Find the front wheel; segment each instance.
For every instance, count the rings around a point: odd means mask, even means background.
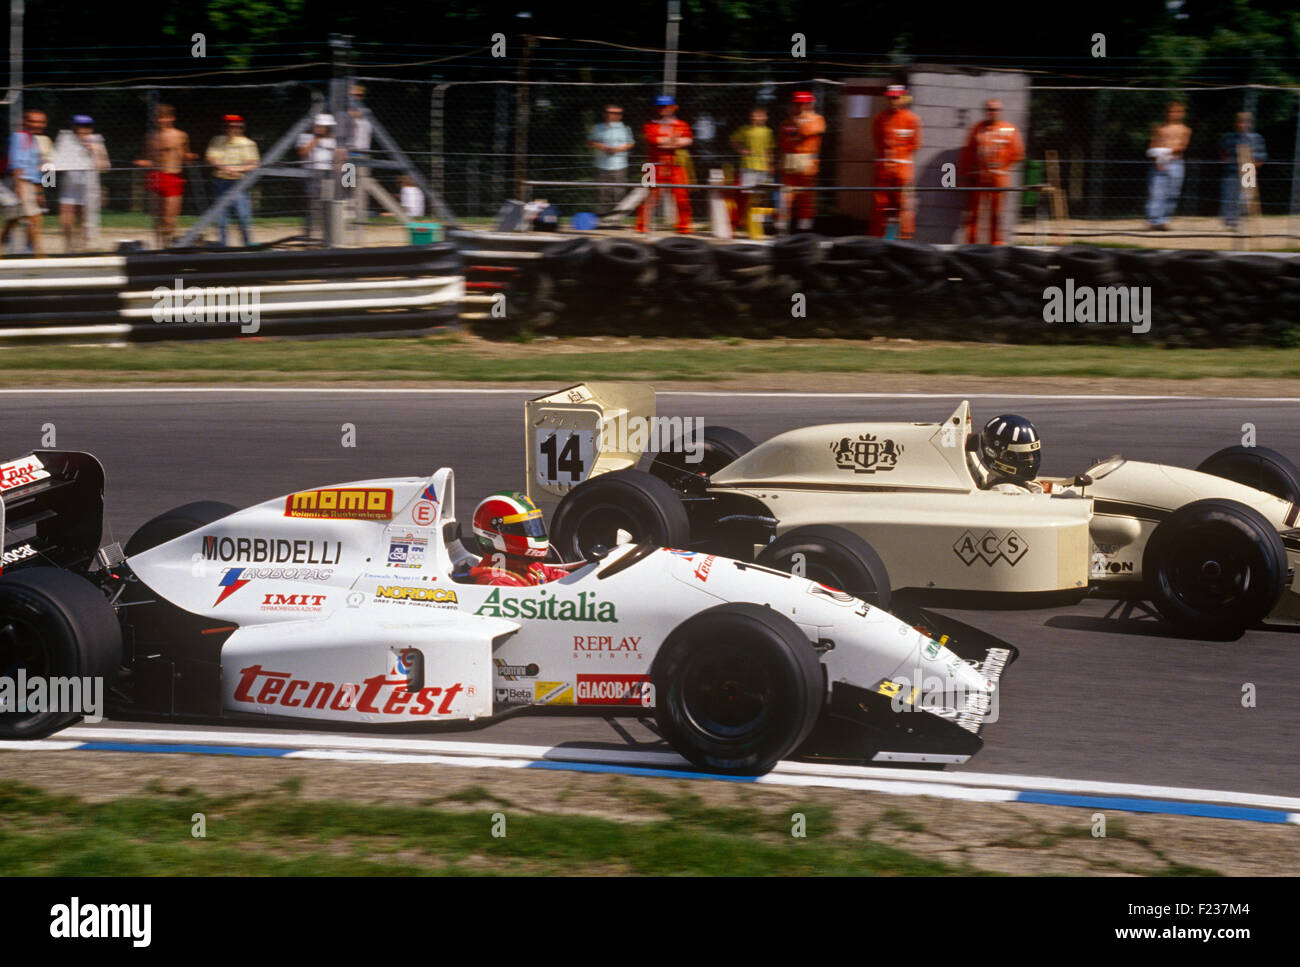
[[[801,576],[852,595],[882,609],[888,610],[891,596],[890,580],[885,564],[871,545],[861,537],[843,528],[831,525],[811,525],[792,529],[767,546],[756,558],[757,564]]]
[[[805,741],[821,715],[825,687],[818,657],[810,641],[790,619],[766,607],[750,603],[728,603],[699,612],[672,632],[657,655],[650,675],[654,688],[656,722],[665,738],[685,757],[701,768],[724,773],[755,775],[765,773]]]
[[[1263,491],[1292,502],[1300,502],[1300,469],[1287,457],[1275,450],[1265,447],[1232,446],[1217,451],[1199,465],[1197,471],[1213,475]]]
[[[1276,606],[1286,587],[1288,565],[1285,547],[1275,528],[1256,510],[1238,502],[1224,499],[1204,499],[1181,506],[1157,526],[1144,550],[1143,571],[1153,603],[1164,616],[1189,634],[1232,638],[1263,620]]]

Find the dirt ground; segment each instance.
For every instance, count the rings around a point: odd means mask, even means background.
[[[921,856],[989,872],[1024,875],[1148,875],[1193,869],[1231,875],[1292,875],[1300,865],[1300,827],[1203,818],[1107,812],[1107,836],[1093,837],[1094,811],[1027,804],[982,803],[831,789],[778,787],[740,783],[584,774],[544,770],[376,764],[171,754],[0,751],[0,782],[22,782],[51,792],[96,801],[186,789],[217,797],[271,790],[291,779],[300,784],[295,793],[300,799],[419,805],[438,799],[439,809],[502,810],[507,814],[574,814],[620,821],[650,821],[664,817],[652,797],[677,794],[698,796],[708,806],[752,807],[773,814],[817,804],[832,812],[836,835],[852,835],[867,825],[872,839]],[[480,791],[469,805],[442,798],[470,786]]]

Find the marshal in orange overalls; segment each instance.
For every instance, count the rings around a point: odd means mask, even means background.
[[[873,133],[877,156],[874,168],[874,184],[882,188],[874,193],[870,229],[872,235],[882,237],[891,218],[897,213],[899,223],[899,237],[906,240],[914,237],[915,217],[911,194],[903,189],[913,184],[913,155],[922,145],[921,123],[919,117],[908,109],[891,106],[877,115],[873,122]]]
[[[780,129],[780,146],[782,154],[781,182],[790,189],[808,188],[814,185],[819,169],[819,154],[826,127],[824,117],[809,107],[786,119]],[[815,212],[814,194],[809,191],[790,190],[788,194],[791,217],[800,231],[810,229]],[[813,99],[808,95],[809,103]]]
[[[994,116],[981,121],[972,128],[963,152],[961,163],[962,172],[970,187],[983,188],[1010,188],[1012,167],[1024,159],[1024,146],[1016,126]],[[1000,215],[1003,197],[1009,193],[996,191],[970,191],[967,205],[967,241],[974,244],[977,240],[981,211],[987,198],[989,210],[989,244],[1003,245]]]
[[[686,184],[685,172],[676,162],[677,147],[668,147],[663,143],[669,139],[686,139],[689,144],[693,132],[684,121],[674,117],[661,117],[645,123],[643,132],[648,148],[649,160],[655,165],[655,185]],[[692,216],[688,192],[684,187],[671,189],[677,213],[676,220],[676,231],[680,234],[690,234],[692,229]],[[652,206],[657,202],[658,190],[650,190],[638,211],[636,231],[645,232]]]

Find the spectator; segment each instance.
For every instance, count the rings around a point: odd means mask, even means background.
[[[686,185],[685,170],[679,160],[677,152],[690,146],[693,140],[690,127],[683,121],[675,117],[677,106],[674,98],[667,94],[656,97],[655,102],[658,117],[646,123],[642,132],[647,142],[650,162],[654,165],[654,185]],[[688,190],[674,187],[671,191],[676,209],[676,231],[680,234],[691,234],[692,220]],[[638,211],[637,231],[645,232],[650,213],[659,196],[659,189],[651,189]]]
[[[998,99],[990,99],[985,103],[986,117],[972,128],[961,157],[961,172],[972,188],[1005,188],[1011,186],[1011,169],[1024,159],[1024,146],[1017,128],[1011,122],[1001,119],[1002,105]],[[967,243],[977,243],[980,217],[985,197],[989,208],[989,244],[1003,245],[1000,214],[1005,191],[976,191],[968,192],[967,219]]]
[[[170,105],[160,103],[155,112],[156,127],[146,140],[145,157],[136,161],[136,165],[150,169],[146,178],[147,189],[155,196],[155,231],[159,248],[166,248],[174,241],[177,228],[177,219],[181,210],[185,181],[182,167],[197,160],[197,156],[191,152],[188,135],[175,127],[175,111]]]
[[[757,185],[774,182],[772,164],[775,135],[767,123],[768,115],[765,108],[755,106],[750,113],[750,123],[736,130],[730,138],[730,143],[741,156],[738,182],[742,189],[752,188]],[[742,190],[738,196],[736,223],[738,227],[746,226],[752,192]],[[758,193],[753,193],[753,197],[759,197]]]
[[[67,252],[87,248],[97,226],[100,207],[100,172],[108,169],[110,164],[103,137],[93,131],[93,118],[82,114],[72,117],[73,131],[60,131],[54,153],[60,193],[60,220]]]
[[[596,180],[610,186],[597,189],[598,215],[608,215],[616,207],[626,189],[628,162],[628,154],[635,143],[631,130],[622,120],[623,114],[621,106],[610,104],[604,108],[604,120],[590,128],[587,144],[594,152],[593,159]]]
[[[822,138],[826,130],[825,119],[816,112],[814,95],[807,91],[796,91],[793,96],[790,116],[781,126],[780,138],[782,154],[782,181],[787,187],[783,201],[781,221],[783,226],[792,223],[799,232],[812,230],[816,204],[813,192],[797,190],[814,185],[819,169],[819,155]]]
[[[45,114],[38,110],[24,111],[22,127],[11,135],[9,142],[8,160],[13,190],[20,206],[19,216],[26,224],[32,254],[39,256],[43,254],[41,239],[41,222],[44,205],[41,168],[43,163],[40,140],[47,124]],[[8,222],[2,236],[6,239],[15,222]]]
[[[1250,163],[1254,165],[1256,178],[1260,166],[1268,160],[1265,143],[1261,135],[1253,131],[1253,118],[1250,112],[1241,112],[1236,115],[1234,132],[1224,135],[1221,142],[1220,157],[1229,164],[1223,178],[1221,197],[1221,214],[1228,228],[1235,231],[1240,218],[1245,212],[1246,195],[1243,189],[1243,164]]]
[[[324,201],[333,199],[332,182],[328,173],[332,171],[338,159],[339,149],[334,133],[336,119],[330,114],[322,113],[315,116],[313,130],[299,135],[296,149],[312,175],[306,180],[306,211],[304,225],[304,234],[311,236],[317,220],[323,217],[322,205]]]
[[[423,218],[425,211],[425,199],[422,191],[409,176],[404,175],[399,178],[399,204],[404,214],[410,218]]]
[[[364,180],[370,177],[370,169],[367,163],[372,143],[373,125],[367,116],[364,107],[365,87],[359,84],[352,84],[348,92],[348,106],[339,137],[347,151],[348,160],[355,165],[355,187],[349,195],[351,216],[354,222],[364,222],[369,216],[369,198],[364,186]]]
[[[1153,162],[1149,178],[1149,195],[1147,205],[1147,218],[1151,231],[1169,231],[1168,222],[1176,207],[1184,176],[1183,156],[1189,142],[1191,129],[1183,123],[1185,108],[1179,101],[1168,104],[1165,123],[1153,126],[1147,154]]]
[[[913,155],[922,145],[922,129],[919,117],[903,105],[908,93],[902,85],[890,85],[884,91],[888,106],[872,121],[874,143],[876,154],[873,177],[878,190],[874,193],[870,224],[870,234],[883,238],[890,222],[897,216],[900,239],[911,239],[914,233],[915,217],[912,193],[908,190],[914,181]]]
[[[257,169],[260,163],[260,155],[255,143],[244,134],[245,122],[240,115],[228,114],[223,117],[224,133],[213,138],[206,149],[205,156],[207,163],[213,167],[214,187],[214,202],[219,200],[234,189],[246,174]],[[227,244],[227,231],[233,207],[238,222],[243,245],[252,245],[252,203],[247,192],[237,195],[231,205],[224,210],[218,219],[218,240],[223,247]]]

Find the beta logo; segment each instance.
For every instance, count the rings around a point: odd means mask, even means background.
[[[968,530],[953,545],[954,553],[969,567],[979,559],[992,568],[1000,559],[1013,567],[1023,558],[1029,548],[1026,542],[1013,530],[999,537],[997,533],[991,530],[978,537]]]
[[[291,494],[286,499],[284,517],[296,518],[379,521],[392,519],[393,493],[390,489],[356,488],[329,488]]]
[[[649,681],[645,675],[615,674],[585,675],[580,673],[576,678],[576,701],[578,705],[642,705],[649,694]]]

